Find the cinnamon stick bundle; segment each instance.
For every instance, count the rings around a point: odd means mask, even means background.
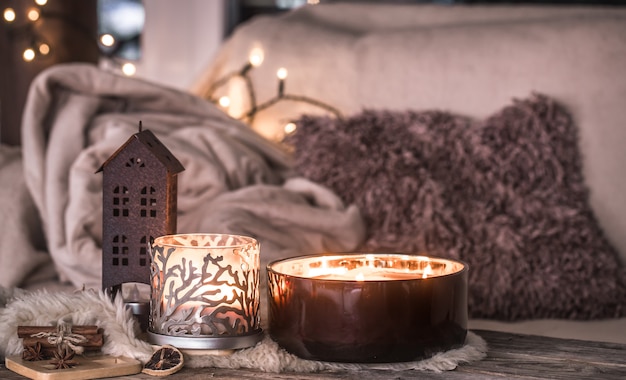
[[[35,346],[38,343],[40,343],[43,351],[52,354],[56,349],[56,345],[49,343],[47,337],[42,337],[40,338],[31,336],[40,333],[57,333],[57,326],[18,326],[17,331],[18,337],[23,339],[23,348]],[[94,325],[77,325],[71,327],[71,333],[81,335],[85,337],[86,341],[78,345],[82,346],[87,351],[96,351],[100,350],[103,344],[103,330]]]

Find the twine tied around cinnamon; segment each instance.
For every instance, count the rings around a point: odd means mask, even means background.
[[[69,348],[74,352],[79,355],[83,353],[84,349],[80,344],[87,342],[87,338],[80,334],[72,333],[72,324],[67,322],[60,322],[57,326],[57,332],[41,332],[31,335],[31,337],[40,338],[47,338],[48,343],[55,345],[60,349],[65,349]]]

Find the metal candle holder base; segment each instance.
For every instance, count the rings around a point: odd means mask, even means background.
[[[187,336],[174,336],[159,334],[148,330],[148,340],[152,343],[158,345],[164,345],[168,344],[176,347],[180,349],[215,350],[231,350],[244,348],[254,346],[262,339],[263,335],[262,328],[245,335],[208,337],[204,336],[193,337]]]
[[[142,332],[144,332],[148,329],[150,310],[150,305],[149,301],[125,301],[124,304],[127,309],[131,310],[131,312],[139,324]]]

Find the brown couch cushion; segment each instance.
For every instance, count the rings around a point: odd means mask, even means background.
[[[588,203],[588,192],[583,180],[576,127],[567,111],[548,97],[537,95],[516,102],[481,122],[442,111],[409,112],[391,111],[366,111],[343,121],[320,117],[307,116],[298,121],[298,130],[286,140],[295,148],[295,167],[299,173],[336,191],[344,200],[360,207],[368,227],[368,238],[362,249],[366,251],[395,251],[426,254],[461,259],[470,265],[469,307],[471,317],[512,320],[532,318],[561,318],[584,319],[626,316],[626,271],[620,265],[617,253],[605,237]]]

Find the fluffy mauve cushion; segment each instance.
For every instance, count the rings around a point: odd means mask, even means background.
[[[517,101],[483,122],[440,111],[412,112],[367,111],[343,121],[320,117],[305,116],[298,121],[298,130],[286,140],[294,149],[296,169],[301,174],[336,191],[345,201],[359,206],[370,230],[362,251],[386,251],[424,253],[463,260],[470,265],[469,308],[471,317],[510,320],[547,317],[581,319],[626,316],[626,270],[620,266],[617,253],[604,236],[587,201],[588,195],[581,172],[581,159],[577,145],[577,130],[566,110],[545,96],[535,95],[528,99]]]

